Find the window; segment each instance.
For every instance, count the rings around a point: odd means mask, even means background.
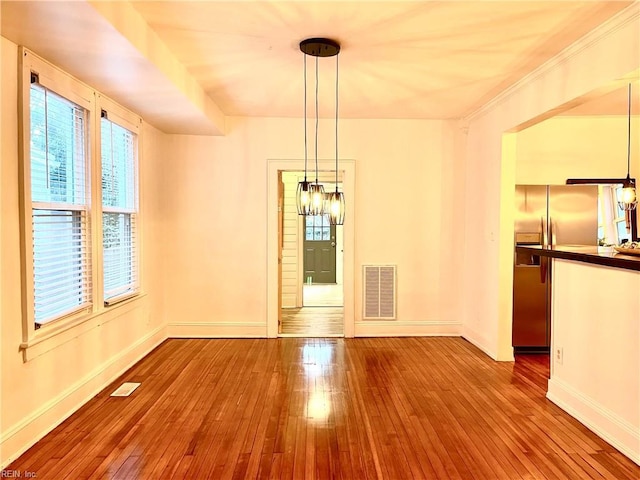
[[[20,132],[21,219],[23,277],[23,337],[22,348],[26,350],[53,336],[104,312],[107,307],[139,293],[138,226],[138,147],[141,119],[25,49],[20,48],[21,73]]]
[[[613,184],[609,185],[599,185],[598,204],[598,236],[600,245],[616,245],[621,243],[625,240],[629,241],[632,239],[631,232],[632,220],[627,221],[626,212],[618,206],[618,200],[622,189],[622,185]]]
[[[101,117],[101,156],[103,259],[104,302],[108,305],[124,296],[128,296],[137,291],[136,221],[137,213],[137,135],[128,129],[116,123],[108,118],[109,114],[103,110]]]
[[[330,232],[331,228],[328,214],[321,215],[309,215],[305,217],[305,239],[308,241],[329,241],[331,238]]]
[[[36,328],[52,320],[91,307],[91,277],[88,212],[89,208],[89,186],[87,180],[87,110],[38,84],[38,77],[33,74],[30,90],[30,175],[34,319]]]
[[[614,197],[615,209],[616,212],[614,221],[616,226],[617,234],[617,245],[625,241],[631,241],[631,220],[626,217],[631,213],[621,209],[618,202],[621,198],[622,192],[622,185],[615,186],[615,193]]]

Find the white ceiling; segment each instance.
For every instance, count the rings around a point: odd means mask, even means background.
[[[303,109],[303,56],[297,44],[304,38],[323,35],[341,42],[339,95],[341,118],[459,118],[469,115],[506,88],[629,5],[632,1],[316,1],[236,1],[82,2],[2,2],[2,34],[14,42],[25,45],[128,106],[132,105],[152,123],[154,118],[165,131],[179,131],[181,126],[171,120],[171,114],[188,116],[194,107],[220,110],[222,115],[301,117]],[[320,59],[320,116],[334,115],[335,58]],[[313,60],[308,58],[309,108],[312,116]],[[169,88],[175,89],[173,96],[165,97]],[[154,106],[146,105],[155,96]],[[187,90],[183,82],[192,82]]]
[[[340,112],[342,117],[365,118],[459,118],[476,110],[506,87],[553,56],[581,36],[626,6],[625,2],[521,1],[463,1],[435,2],[431,1],[247,2],[189,2],[179,1],[147,2],[137,1],[133,6],[227,115],[300,116],[303,103],[303,55],[297,46],[302,39],[317,36],[330,37],[340,42]],[[335,59],[322,59],[320,63],[320,83],[325,115],[333,115]],[[309,79],[313,81],[313,68],[311,64]]]

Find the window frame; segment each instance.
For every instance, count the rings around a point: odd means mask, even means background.
[[[142,119],[75,78],[23,47],[19,47],[18,90],[18,129],[20,209],[22,317],[22,340],[20,347],[23,353],[23,360],[27,361],[114,317],[102,317],[111,309],[120,308],[124,311],[136,306],[130,302],[142,296],[141,253],[142,236],[141,227],[139,166],[142,155]],[[86,109],[85,135],[86,205],[89,260],[89,303],[86,307],[51,320],[36,329],[35,318],[35,309],[32,217],[33,207],[31,187],[31,162],[30,135],[31,121],[30,102],[32,73],[37,73],[39,84],[58,95]],[[106,307],[103,302],[102,227],[102,206],[100,132],[101,109],[106,110],[124,126],[137,134],[136,183],[137,240],[136,261],[138,275],[136,292],[121,299],[117,306]]]
[[[100,114],[96,121],[96,157],[98,161],[99,191],[98,199],[100,207],[99,227],[100,251],[99,259],[101,274],[94,284],[100,289],[100,304],[106,307],[110,307],[140,294],[141,287],[140,248],[141,225],[140,220],[140,180],[139,173],[141,134],[141,119],[111,100],[97,93],[97,110]],[[131,211],[125,212],[126,209],[104,208],[102,194],[102,183],[101,179],[102,169],[102,160],[101,149],[102,133],[101,124],[103,111],[107,114],[107,119],[113,123],[128,130],[136,136],[134,166],[133,170],[134,178],[134,207]],[[133,260],[135,267],[135,280],[133,290],[105,299],[104,294],[104,261],[103,238],[103,217],[104,213],[130,213],[135,221],[135,235],[132,240],[134,251]]]
[[[620,215],[618,204],[618,198],[622,185],[617,183],[609,184],[598,184],[598,229],[602,228],[604,235],[601,239],[599,236],[599,243],[606,245],[619,245],[622,239],[618,229],[620,224],[624,224],[625,231],[627,227],[627,219],[625,215]],[[630,230],[625,238],[628,236],[628,240],[632,241],[634,237],[633,228],[635,221],[631,215],[629,220]]]
[[[622,240],[619,230],[619,225],[624,224],[624,230],[628,233],[623,237],[630,242],[634,240],[633,230],[633,223],[630,217],[630,212],[623,211],[620,215],[620,208],[618,205],[619,198],[622,194],[623,184],[613,185],[611,189],[613,216],[613,222],[616,238],[616,245],[621,244]]]

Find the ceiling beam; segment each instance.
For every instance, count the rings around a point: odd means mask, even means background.
[[[20,2],[0,2],[2,36],[19,45],[25,46],[36,54],[142,117],[147,122],[165,133],[204,135],[225,135],[225,115],[184,67],[168,49],[129,2],[62,2],[24,1]]]

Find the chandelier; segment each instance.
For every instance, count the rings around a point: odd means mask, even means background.
[[[328,214],[330,223],[336,225],[342,225],[344,220],[344,212],[345,208],[344,195],[338,188],[338,55],[340,46],[338,42],[327,38],[310,38],[302,41],[299,46],[304,55],[303,61],[304,69],[304,137],[305,163],[304,180],[298,183],[296,198],[297,209],[299,215],[315,215]],[[319,64],[319,57],[331,57],[336,56],[335,110],[335,169],[336,180],[335,191],[325,195],[324,187],[318,182],[318,133],[319,111],[318,98],[319,86],[318,82]],[[307,67],[306,62],[307,56],[315,56],[315,183],[307,180],[308,149],[307,132]]]

